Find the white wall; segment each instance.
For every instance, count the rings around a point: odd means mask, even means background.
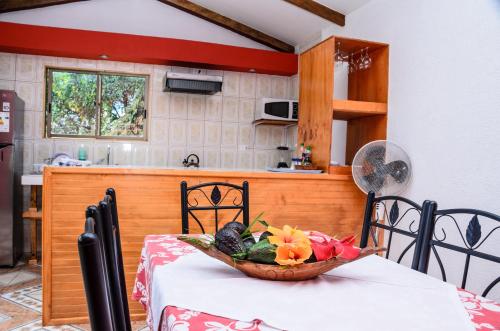
[[[0,21],[38,25],[89,30],[175,38],[201,41],[253,48],[271,49],[265,46],[204,20],[166,5],[156,0],[93,0],[35,9],[0,14]]]
[[[332,34],[390,43],[390,74],[388,139],[402,146],[409,154],[412,161],[414,178],[405,195],[419,203],[428,198],[438,201],[440,208],[466,207],[483,209],[500,214],[500,7],[500,1],[494,0],[473,1],[469,0],[376,0],[348,15],[345,30],[333,26],[323,32],[323,39]],[[473,259],[472,266],[471,290],[479,292],[500,274],[500,265],[482,264]],[[492,244],[483,247],[485,251],[498,254],[500,250],[500,230],[489,239]],[[460,260],[455,256],[446,256],[445,261],[457,268]],[[497,286],[490,297],[500,300],[500,286]],[[431,266],[431,274],[438,275],[438,269]],[[457,283],[462,275],[457,275],[450,280]],[[449,228],[448,236],[453,236],[453,229]],[[455,230],[455,239],[461,241],[457,236]],[[484,224],[483,233],[487,230]]]

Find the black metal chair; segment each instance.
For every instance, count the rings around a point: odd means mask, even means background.
[[[495,263],[500,263],[500,256],[495,255],[479,250],[488,239],[493,236],[496,230],[500,229],[500,216],[484,211],[473,209],[453,209],[437,210],[437,205],[433,205],[431,222],[428,222],[423,233],[423,241],[422,250],[418,266],[418,270],[427,273],[432,252],[436,260],[439,267],[442,279],[447,282],[446,273],[442,259],[438,252],[437,247],[447,250],[459,253],[465,255],[465,262],[462,275],[461,288],[465,290],[470,269],[471,257],[477,258]],[[500,282],[500,276],[499,276],[491,282],[481,294],[484,297],[488,295],[492,288]],[[447,240],[448,236],[446,231],[451,229],[455,232],[452,240]],[[497,241],[500,232],[497,230]],[[482,233],[484,228],[486,228],[486,232]],[[495,246],[496,251],[498,254],[498,250]],[[493,242],[490,238],[489,242]]]
[[[116,195],[113,189],[108,189],[103,201],[100,202],[98,207],[94,206],[89,206],[86,211],[87,223],[94,222],[95,235],[99,242],[101,257],[91,256],[88,259],[94,259],[96,264],[92,267],[84,268],[82,263],[82,271],[84,275],[85,288],[87,293],[87,297],[94,295],[94,282],[87,283],[86,279],[91,276],[85,276],[86,273],[101,273],[105,275],[104,283],[97,286],[106,288],[113,329],[97,328],[94,330],[102,330],[131,331],[131,325],[128,304],[124,270],[123,265],[117,208]],[[99,323],[94,307],[89,302],[88,305],[91,324]],[[87,235],[87,231],[79,237],[83,238]],[[100,258],[103,262],[101,263],[97,262]],[[80,259],[82,262],[82,255]]]
[[[107,283],[107,278],[104,263],[104,257],[100,240],[95,232],[96,221],[93,217],[88,217],[85,224],[85,232],[80,235],[78,239],[78,247],[82,272],[84,283],[88,309],[91,328],[93,330],[114,331],[109,290]]]
[[[214,211],[215,218],[214,219],[216,232],[217,231],[220,219],[219,211],[238,210],[232,221],[236,221],[241,214],[243,223],[247,226],[249,225],[249,186],[247,181],[244,181],[241,186],[223,182],[217,182],[205,183],[188,187],[186,181],[181,181],[181,202],[182,224],[182,234],[189,234],[189,215],[197,222],[201,229],[202,233],[206,233],[204,227],[195,212],[200,211]],[[221,192],[220,188],[225,188],[225,192]],[[232,193],[235,192],[234,199]],[[198,201],[202,199],[205,201]]]
[[[374,228],[378,228],[388,232],[385,258],[389,258],[391,251],[391,246],[394,234],[398,234],[411,240],[402,251],[397,259],[397,263],[400,263],[409,250],[414,246],[414,251],[412,259],[411,268],[417,270],[422,245],[423,233],[421,230],[429,220],[431,211],[430,206],[435,203],[430,201],[425,201],[422,206],[408,199],[397,196],[387,196],[375,197],[375,192],[369,192],[367,198],[365,210],[364,219],[360,241],[360,247],[363,248],[367,247],[370,236],[375,247],[379,247],[378,236]]]

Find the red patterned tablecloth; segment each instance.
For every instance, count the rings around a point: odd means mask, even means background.
[[[151,289],[151,279],[156,266],[174,262],[178,257],[197,251],[193,247],[177,240],[175,235],[151,235],[146,237],[139,264],[132,296],[133,299],[139,301],[147,313],[148,326],[152,327],[151,310],[149,303]],[[229,331],[236,330],[252,331],[256,330],[260,331],[271,330],[268,326],[263,325],[261,321],[243,322],[172,306],[164,308],[160,331]],[[500,304],[463,290],[459,289],[458,294],[476,330],[500,330]]]

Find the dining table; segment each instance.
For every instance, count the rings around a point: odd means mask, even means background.
[[[251,279],[226,265],[205,255],[192,246],[177,239],[177,235],[149,235],[145,237],[131,298],[142,304],[147,316],[147,323],[152,331],[173,331],[286,330],[346,330],[360,330],[371,324],[371,330],[500,330],[500,304],[378,256],[369,256],[333,270],[311,281],[302,282],[277,282]],[[239,295],[249,297],[247,301]]]

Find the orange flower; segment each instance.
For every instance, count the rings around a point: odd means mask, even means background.
[[[267,237],[270,243],[277,246],[275,261],[281,265],[295,265],[304,263],[312,254],[312,250],[310,240],[304,232],[286,225],[281,229],[270,226],[266,229],[273,234]]]
[[[286,245],[278,246],[276,250],[276,256],[275,260],[278,264],[283,265],[294,265],[301,264],[311,256],[312,252],[310,245],[300,245],[298,246],[287,244]]]
[[[308,238],[304,232],[295,228],[285,225],[282,230],[271,226],[266,229],[274,235],[266,237],[271,244],[278,245],[276,246],[289,245],[299,246],[301,245],[310,246],[310,242]]]

